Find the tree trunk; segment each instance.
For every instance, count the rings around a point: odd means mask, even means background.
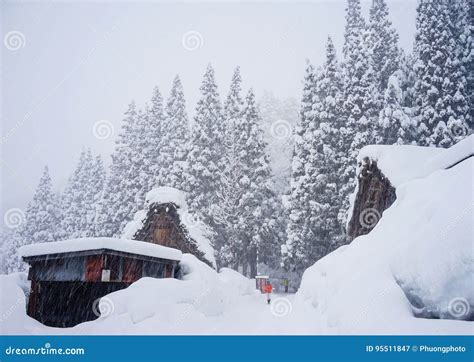
[[[249,277],[252,278],[254,278],[257,274],[257,251],[255,247],[252,247],[249,254],[248,260],[250,269],[250,273]]]

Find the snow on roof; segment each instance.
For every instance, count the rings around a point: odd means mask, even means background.
[[[127,224],[122,235],[123,239],[132,239],[136,232],[142,228],[146,219],[149,206],[154,204],[171,203],[176,204],[178,214],[181,222],[186,228],[191,238],[196,241],[198,249],[204,253],[205,258],[215,266],[216,266],[214,251],[208,237],[208,228],[204,222],[188,211],[188,207],[186,201],[186,193],[175,188],[169,187],[157,187],[148,192],[146,196],[146,202],[147,210],[143,210],[139,211],[135,214],[134,219]]]
[[[19,255],[25,257],[75,252],[93,250],[108,249],[133,254],[180,261],[182,257],[181,251],[176,249],[141,241],[101,237],[102,238],[84,238],[34,244],[22,246],[19,250]]]
[[[187,208],[186,199],[186,194],[182,191],[172,187],[158,187],[153,189],[146,194],[146,204],[149,205],[156,203],[160,204],[167,203],[173,203],[180,208]]]
[[[377,166],[388,178],[393,186],[396,187],[408,181],[419,178],[425,177],[436,170],[448,168],[457,162],[473,154],[474,146],[474,135],[471,135],[450,148],[449,149],[439,148],[402,145],[372,145],[362,148],[358,156],[359,162],[366,158],[377,161]]]

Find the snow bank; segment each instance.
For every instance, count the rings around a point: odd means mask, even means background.
[[[91,250],[107,249],[135,254],[180,261],[182,256],[182,252],[176,249],[150,243],[140,241],[111,238],[83,238],[43,243],[32,244],[23,246],[19,249],[19,255],[24,257],[42,255],[64,253]]]
[[[37,328],[43,328],[44,326],[35,320],[26,316],[26,309],[27,297],[30,288],[26,273],[14,273],[16,274],[4,275],[0,275],[0,334],[4,335],[9,334],[29,334],[32,329]]]
[[[122,239],[132,239],[138,230],[142,228],[146,219],[148,210],[151,205],[156,204],[171,203],[175,205],[181,221],[186,228],[191,238],[195,240],[200,251],[204,253],[205,258],[213,265],[216,266],[214,250],[207,236],[209,234],[208,227],[195,215],[189,212],[186,200],[186,195],[183,191],[170,187],[159,187],[153,189],[146,194],[145,210],[138,211],[135,215],[132,221],[127,224],[122,235]]]
[[[470,158],[447,170],[433,170],[426,176],[428,167],[440,167],[464,157],[466,149],[460,155],[459,150],[473,141],[471,137],[453,150],[455,155],[450,155],[451,150],[425,149],[406,146],[392,152],[378,153],[378,160],[384,172],[397,187],[397,200],[383,215],[376,227],[367,235],[358,237],[349,245],[340,248],[316,263],[304,273],[297,299],[298,306],[310,306],[327,328],[329,333],[436,334],[471,334],[474,330],[474,323],[463,321],[416,318],[415,315],[454,319],[472,319],[474,310],[474,232],[472,222],[474,200],[472,194],[474,158]],[[361,152],[361,156],[377,154],[381,147],[368,147]],[[417,162],[426,162],[432,159],[423,170]],[[403,165],[409,168],[400,172]]]

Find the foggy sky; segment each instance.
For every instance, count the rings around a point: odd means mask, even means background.
[[[273,2],[243,3],[231,2],[188,3],[150,2],[40,2],[3,2],[1,6],[2,61],[1,101],[2,148],[1,152],[2,212],[14,207],[25,209],[34,192],[45,165],[49,166],[55,190],[60,191],[76,165],[82,147],[90,147],[94,153],[101,153],[108,163],[124,110],[132,99],[141,107],[148,101],[155,86],[167,97],[174,75],[179,74],[183,83],[188,111],[192,115],[199,95],[198,89],[207,64],[212,63],[215,69],[221,97],[225,97],[234,67],[240,64],[245,90],[252,86],[258,95],[267,89],[279,97],[294,97],[300,99],[306,58],[319,66],[323,61],[327,35],[332,36],[340,56],[342,47],[346,1],[328,1],[303,2],[301,3]],[[400,35],[400,45],[407,51],[411,50],[414,38],[416,1],[388,1],[392,20]],[[102,119],[111,122],[115,131],[112,137],[101,140],[93,135],[94,124]],[[11,50],[5,45],[8,32],[18,31],[25,36],[19,49]],[[193,42],[183,47],[183,34],[200,34],[202,42],[192,51]],[[367,1],[362,3],[367,18],[369,5]]]

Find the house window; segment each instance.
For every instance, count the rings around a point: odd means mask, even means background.
[[[164,270],[164,264],[162,263],[158,263],[149,261],[145,261],[143,265],[143,276],[146,277],[163,278]]]
[[[93,255],[95,256],[90,256],[87,258],[86,265],[86,273],[85,277],[86,281],[91,282],[97,282],[101,280],[102,270],[102,259],[100,255]]]
[[[104,268],[110,270],[110,281],[120,281],[120,257],[115,255],[107,255],[105,259]]]
[[[142,260],[132,259],[125,259],[124,262],[124,269],[122,281],[125,282],[133,282],[141,278],[143,273],[143,264]]]

